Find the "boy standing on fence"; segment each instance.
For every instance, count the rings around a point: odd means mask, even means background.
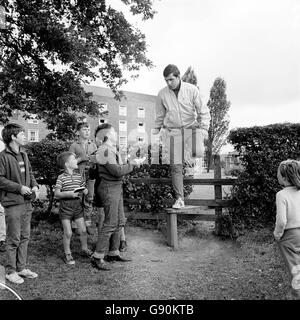
[[[57,179],[55,189],[55,197],[60,200],[59,211],[60,218],[62,222],[64,232],[63,239],[63,243],[65,255],[65,264],[74,265],[75,263],[71,253],[70,247],[71,237],[72,235],[71,220],[74,219],[79,232],[83,256],[90,257],[92,253],[88,248],[87,243],[87,237],[86,228],[83,216],[83,212],[82,197],[88,193],[88,191],[85,187],[86,184],[81,174],[74,171],[78,167],[74,152],[63,152],[58,156],[57,160],[59,167],[65,170]],[[80,188],[84,189],[80,191],[75,190]]]
[[[279,184],[283,186],[283,189],[276,194],[276,207],[277,211],[276,218],[276,223],[274,232],[274,236],[277,241],[282,256],[287,268],[291,283],[291,293],[295,298],[300,299],[300,162],[295,160],[287,160],[280,163],[277,174]]]
[[[130,163],[123,164],[120,155],[117,151],[116,145],[117,141],[117,133],[112,125],[105,123],[97,127],[95,134],[97,141],[102,142],[96,154],[96,158],[98,169],[98,173],[101,181],[96,191],[104,209],[104,218],[102,226],[98,230],[98,239],[95,252],[92,257],[92,266],[100,270],[111,270],[104,264],[104,258],[107,250],[106,261],[111,262],[117,261],[124,262],[131,261],[120,256],[119,246],[120,244],[120,233],[125,224],[125,218],[123,204],[123,176],[129,173],[133,170],[133,166],[138,164],[134,160]]]
[[[30,222],[33,209],[31,202],[35,197],[38,192],[38,185],[33,175],[28,157],[26,153],[20,148],[25,145],[26,141],[25,131],[23,127],[17,124],[12,123],[6,125],[2,131],[2,137],[6,147],[0,154],[0,200],[5,210],[7,227],[6,244],[6,253],[7,257],[6,266],[6,279],[15,284],[20,284],[24,282],[23,278],[28,278],[32,279],[38,277],[37,273],[33,272],[26,268],[28,244],[30,237]]]
[[[76,127],[76,131],[78,138],[70,147],[69,151],[74,153],[76,156],[78,167],[79,170],[86,182],[88,193],[84,196],[83,200],[84,212],[84,218],[88,235],[89,234],[92,234],[91,225],[92,227],[92,222],[91,218],[93,209],[93,204],[94,188],[95,180],[90,178],[89,173],[89,168],[93,165],[90,161],[91,154],[95,152],[97,148],[96,144],[89,139],[90,135],[90,127],[88,123],[84,122],[79,122]],[[76,229],[76,224],[73,224],[73,228]]]

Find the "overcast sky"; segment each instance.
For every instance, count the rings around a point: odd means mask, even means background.
[[[300,122],[300,0],[158,0],[154,1],[154,8],[158,11],[153,20],[144,22],[139,18],[130,18],[120,0],[108,0],[116,8],[120,8],[129,20],[145,34],[148,47],[148,56],[153,62],[155,66],[151,71],[143,67],[137,80],[131,80],[121,89],[155,95],[165,84],[162,74],[164,67],[170,63],[176,64],[183,74],[190,65],[195,69],[203,102],[207,104],[210,89],[216,77],[223,77],[227,84],[227,96],[231,103],[230,114],[230,128],[258,125],[264,125],[281,122]],[[102,85],[99,80],[95,85]]]

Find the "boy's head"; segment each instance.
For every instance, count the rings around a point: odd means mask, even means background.
[[[163,75],[167,84],[169,88],[169,89],[173,90],[177,88],[179,86],[180,82],[180,72],[177,66],[172,64],[170,64],[164,69],[163,74]]]
[[[78,124],[77,122],[76,128],[76,132],[79,136],[80,137],[84,139],[88,139],[90,136],[90,127],[88,123],[86,122],[79,122]]]
[[[108,123],[105,123],[98,126],[95,131],[95,135],[96,143],[99,145],[107,141],[111,142],[112,144],[116,144],[117,140],[117,133],[112,125]]]
[[[10,143],[14,141],[17,145],[22,146],[26,144],[26,139],[27,141],[25,134],[25,129],[21,125],[14,123],[10,123],[6,125],[5,125],[2,131],[2,138],[5,144],[9,147]]]
[[[59,168],[64,169],[64,170],[68,168],[70,169],[74,169],[78,168],[77,161],[74,153],[67,151],[62,153],[57,156],[57,163],[59,167]]]

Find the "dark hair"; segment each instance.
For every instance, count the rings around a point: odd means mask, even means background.
[[[25,132],[25,131],[24,127],[18,124],[14,123],[10,123],[6,125],[5,125],[2,131],[2,138],[5,144],[8,146],[12,140],[12,136],[16,136],[15,137],[21,132]]]
[[[90,125],[86,122],[78,122],[76,126],[76,132],[80,130],[81,128],[86,127],[90,127]]]
[[[180,76],[180,72],[177,66],[172,64],[170,64],[166,67],[165,68],[163,72],[163,76],[166,77],[170,75],[171,74],[172,74],[176,77]]]
[[[69,151],[64,151],[66,152],[63,152],[57,156],[57,163],[59,167],[59,168],[64,169],[65,169],[65,163],[67,162],[71,155],[72,155],[76,156],[75,155],[74,153]]]
[[[279,164],[279,171],[282,177],[284,177],[291,185],[296,187],[299,191],[300,189],[300,161],[288,159],[289,160],[284,161]]]
[[[114,127],[110,124],[108,123],[104,123],[100,125],[96,128],[95,133],[95,137],[97,136],[98,132],[106,129],[110,129]],[[103,138],[102,142],[103,140],[103,142],[107,141],[107,136],[104,135]],[[106,132],[105,133],[106,135]]]

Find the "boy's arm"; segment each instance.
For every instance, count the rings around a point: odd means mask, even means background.
[[[199,89],[195,87],[194,94],[194,103],[197,114],[197,120],[200,126],[200,129],[202,129],[206,131],[208,131],[211,117],[210,114],[209,109],[206,104],[203,104],[201,100],[200,93]]]
[[[166,112],[165,106],[163,104],[162,99],[159,93],[156,99],[156,104],[155,109],[156,113],[155,124],[155,129],[161,129],[161,128],[163,125],[164,120]]]
[[[276,220],[274,234],[275,239],[278,240],[281,238],[284,232],[287,221],[287,214],[286,209],[287,211],[287,205],[286,201],[280,193],[277,193],[276,196],[276,212],[277,210],[276,216]]]
[[[31,165],[29,159],[28,162],[29,171],[30,181],[30,187],[32,188],[36,187],[39,188],[39,186],[33,174]]]
[[[60,191],[62,190],[58,187],[55,187],[55,189],[54,194],[55,198],[60,199],[64,199],[75,198],[79,197],[79,193],[77,191],[76,193],[73,191]]]
[[[0,189],[5,190],[5,191],[14,193],[21,194],[21,191],[22,185],[10,180],[6,178],[6,172],[5,165],[2,158],[0,158]]]
[[[107,162],[104,166],[105,166],[109,173],[115,177],[119,178],[129,173],[133,170],[133,165],[131,164],[125,164],[121,165],[117,164],[111,164]]]

